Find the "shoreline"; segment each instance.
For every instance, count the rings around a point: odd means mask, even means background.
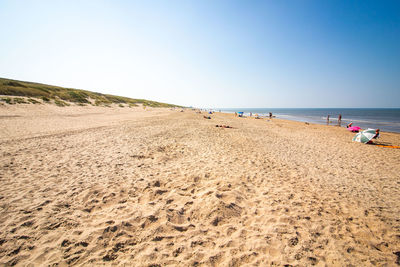
[[[337,127],[343,129],[348,129],[344,126],[340,126],[331,124],[327,124],[315,122],[311,122],[296,120],[292,120],[284,118],[275,117],[271,119],[273,120],[276,119],[285,121],[302,123],[305,124],[316,125],[333,127]],[[394,134],[396,134],[400,136],[400,132],[389,131],[385,131],[381,130],[380,132]],[[220,113],[229,114],[233,114],[236,112],[225,112],[221,111],[221,112],[216,111],[213,113]],[[260,119],[264,119],[269,120],[269,117],[265,115],[266,116],[260,116],[259,115]],[[255,119],[254,114],[252,117],[248,116],[246,116],[243,118],[248,118]],[[202,114],[205,114],[206,111],[202,111]],[[349,132],[355,134],[357,133]]]
[[[251,111],[250,109],[243,109],[247,115],[251,112],[254,114],[263,114],[262,116],[268,117],[269,110],[279,118],[284,119],[303,122],[314,123],[325,125],[326,123],[326,115],[330,112],[335,112],[334,117],[331,116],[330,120],[330,124],[337,124],[338,120],[337,115],[342,113],[343,116],[342,121],[342,128],[346,125],[351,122],[359,126],[363,126],[362,128],[384,129],[386,128],[385,132],[393,132],[400,133],[400,122],[397,118],[397,121],[392,121],[395,115],[391,114],[391,118],[384,122],[385,117],[372,119],[367,116],[366,118],[351,118],[351,116],[360,116],[360,114],[349,114],[343,115],[349,110],[356,112],[361,110],[366,111],[391,111],[398,112],[400,117],[400,108],[390,108],[386,109],[382,108],[371,109],[367,108],[363,109],[347,109],[332,109],[328,108],[324,109],[319,109],[305,108],[301,109],[295,108],[288,108],[284,109],[255,109]],[[306,114],[303,112],[313,112],[316,110],[326,110],[327,114],[323,113],[319,114]],[[293,114],[285,114],[286,110],[292,111]],[[223,112],[231,113],[235,113],[235,111],[229,110]],[[284,111],[284,114],[279,113]]]

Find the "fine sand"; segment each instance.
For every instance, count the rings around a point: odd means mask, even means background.
[[[58,107],[50,105],[21,105],[0,105],[0,265],[42,266],[93,265],[161,266],[169,265],[188,266],[267,266],[272,265],[317,266],[395,266],[400,263],[400,150],[351,142],[353,134],[343,128],[272,119],[237,118],[232,114],[213,113],[211,121],[190,110],[181,110],[107,107]],[[400,134],[383,132],[377,142],[400,146]],[[214,126],[222,124],[234,127],[229,129]]]

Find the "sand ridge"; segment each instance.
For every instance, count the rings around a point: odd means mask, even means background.
[[[0,107],[5,117],[1,119],[0,180],[2,187],[0,195],[0,263],[8,265],[90,265],[105,264],[149,266],[164,265],[222,266],[309,265],[396,265],[400,252],[400,175],[400,150],[360,144],[351,142],[352,134],[341,128],[272,119],[235,118],[232,114],[215,113],[209,121],[194,112],[164,109],[76,107],[30,107],[33,112],[21,107]],[[399,134],[383,133],[380,142],[396,145],[400,144]],[[214,127],[218,124],[231,125],[233,129]]]

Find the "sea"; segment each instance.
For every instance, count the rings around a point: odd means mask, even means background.
[[[219,111],[231,113],[238,112],[244,112],[244,116],[249,116],[250,113],[268,117],[270,112],[277,118],[297,121],[321,124],[327,124],[327,117],[329,114],[330,120],[330,125],[337,125],[339,115],[343,116],[341,126],[344,127],[351,122],[354,124],[351,126],[358,126],[364,129],[371,128],[375,129],[379,128],[381,131],[394,132],[400,133],[400,108],[225,108],[223,109],[212,109],[215,111]]]

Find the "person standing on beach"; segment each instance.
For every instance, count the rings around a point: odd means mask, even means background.
[[[327,118],[327,125],[329,125],[329,121],[330,115],[328,115]]]
[[[339,114],[338,119],[338,126],[340,127],[341,126],[341,122],[342,116],[343,115]]]
[[[273,113],[269,112],[269,118],[272,119],[272,114]]]

